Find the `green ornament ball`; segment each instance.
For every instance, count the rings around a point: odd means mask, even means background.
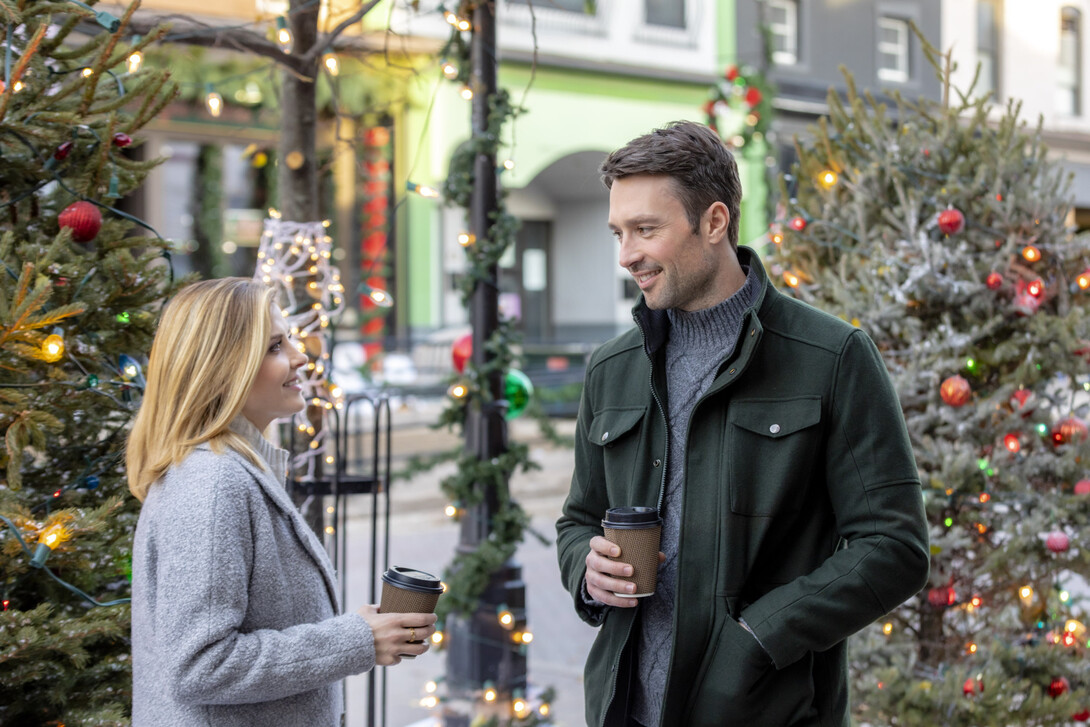
[[[505,398],[509,404],[505,417],[510,420],[518,417],[525,411],[533,394],[533,385],[528,376],[519,370],[510,368],[505,375]]]

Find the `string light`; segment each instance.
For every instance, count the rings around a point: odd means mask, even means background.
[[[458,235],[458,242],[462,247],[466,247],[470,245],[475,243],[476,239],[475,235],[471,233],[467,232],[463,232]]]
[[[1090,269],[1080,274],[1077,278],[1077,284],[1080,289],[1086,291],[1090,286]]]
[[[281,49],[285,53],[290,53],[293,45],[293,39],[292,34],[287,25],[286,19],[281,15],[276,21],[276,36],[277,42]]]
[[[440,196],[438,190],[428,186],[406,181],[406,189],[411,192],[414,192],[426,198],[437,198]]]
[[[65,345],[61,328],[54,328],[50,335],[45,338],[41,346],[41,354],[42,359],[49,363],[53,363],[59,360],[63,357],[65,350]]]
[[[465,84],[460,91],[461,97],[465,100],[472,100],[474,93],[471,87]]]
[[[50,554],[62,543],[70,539],[71,534],[63,522],[56,522],[41,531],[38,540],[37,548],[31,562],[34,567],[43,567]]]
[[[515,168],[515,164],[514,160],[510,159],[505,159],[502,165],[504,169],[510,171]]]
[[[224,103],[221,95],[212,88],[211,84],[207,84],[206,89],[205,104],[211,116],[217,118],[221,115]]]
[[[335,77],[339,75],[339,62],[335,55],[330,54],[325,57],[324,64],[330,74]]]
[[[458,508],[453,504],[448,504],[444,509],[444,513],[447,517],[454,518],[458,513]]]
[[[513,626],[515,619],[514,614],[510,611],[502,607],[498,615],[498,620],[500,624],[506,628],[510,628]]]
[[[497,693],[494,687],[491,686],[487,686],[483,694],[483,700],[490,703],[495,701],[497,697]]]
[[[1041,260],[1041,252],[1035,245],[1026,245],[1022,251],[1022,255],[1027,262],[1035,262]]]
[[[127,68],[129,74],[134,74],[138,72],[142,65],[144,58],[142,51],[135,49],[127,58]],[[138,35],[133,38],[133,44],[138,44],[140,40],[140,36]]]
[[[437,630],[430,636],[432,643],[438,646],[443,642],[444,636],[443,632],[441,630]]]
[[[550,705],[547,703],[542,703],[538,709],[539,713],[543,716],[548,716],[550,711]]]
[[[458,75],[458,68],[453,64],[447,61],[443,61],[441,65],[441,69],[444,76],[449,80],[455,79]]]
[[[827,190],[830,189],[836,185],[838,181],[838,176],[836,172],[830,169],[825,169],[819,176],[818,180],[820,185]]]
[[[1020,588],[1019,593],[1019,597],[1027,604],[1031,602],[1034,594],[1034,589],[1030,586],[1027,585]]]
[[[84,78],[90,77],[94,74],[94,70],[90,67],[82,69],[81,74]]]
[[[528,704],[525,699],[520,696],[514,699],[512,703],[512,707],[515,714],[518,718],[522,718],[529,714],[530,709]]]
[[[779,232],[774,232],[771,236],[771,240],[774,244],[778,245],[782,244],[783,240],[783,234]]]
[[[797,288],[800,282],[798,276],[790,272],[784,272],[783,277],[784,280],[787,285],[792,288]]]
[[[1043,282],[1039,279],[1030,282],[1026,289],[1028,293],[1034,297],[1040,297],[1043,292],[1044,287]]]
[[[465,384],[459,383],[454,383],[448,390],[448,395],[455,399],[463,399],[468,393],[468,388]]]
[[[432,709],[439,705],[439,698],[433,695],[423,697],[420,701],[420,705],[427,709]]]
[[[883,633],[887,636],[891,635],[893,630],[893,624],[890,622],[886,622],[883,626]]]
[[[424,688],[427,693],[431,694],[435,693],[438,689],[438,683],[434,680],[430,680],[425,684]]]

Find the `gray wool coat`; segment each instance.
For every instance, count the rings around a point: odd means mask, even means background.
[[[356,613],[340,615],[335,576],[327,554],[283,489],[288,453],[271,446],[249,422],[236,420],[231,426],[255,446],[277,474],[261,470],[232,449],[218,456],[203,444],[152,486],[140,513],[133,554],[132,642],[133,658],[133,727],[242,727],[333,727],[340,724],[343,710],[339,680],[373,668],[375,657],[370,625]]]

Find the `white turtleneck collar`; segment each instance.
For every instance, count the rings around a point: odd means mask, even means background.
[[[239,414],[229,425],[230,430],[243,437],[264,460],[279,481],[284,484],[286,478],[290,454],[287,450],[277,447],[266,439],[258,428],[243,415]]]

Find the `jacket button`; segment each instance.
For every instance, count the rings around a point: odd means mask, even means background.
[[[736,371],[736,368],[731,368],[728,373],[733,375]]]
[[[751,336],[755,335],[755,328],[751,330],[750,334]]]
[[[773,424],[769,427],[769,431],[773,434],[779,433],[781,429],[780,425],[778,424]]]
[[[602,441],[606,441],[607,440],[609,436],[609,432],[608,431],[604,433],[603,434],[601,438]]]
[[[661,459],[657,458],[653,460],[653,467],[657,467],[661,466]]]

